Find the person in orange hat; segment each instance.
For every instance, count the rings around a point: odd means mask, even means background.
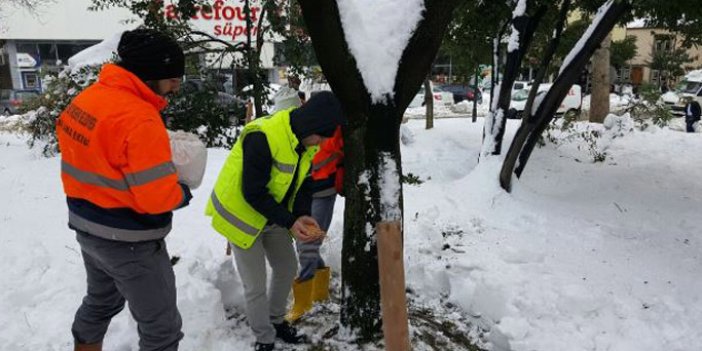
[[[87,276],[87,292],[75,316],[72,329],[76,351],[97,351],[102,349],[102,341],[112,318],[122,310],[128,301],[131,314],[138,324],[140,351],[175,351],[183,335],[181,331],[182,322],[176,303],[175,277],[164,239],[171,229],[172,211],[187,205],[192,197],[187,186],[179,183],[177,171],[172,161],[169,139],[160,111],[168,104],[164,96],[178,91],[184,71],[184,54],[176,41],[164,34],[151,30],[139,29],[123,33],[118,46],[119,62],[102,66],[98,81],[74,98],[57,120],[57,133],[61,157],[61,176],[68,206],[68,226],[76,232]]]

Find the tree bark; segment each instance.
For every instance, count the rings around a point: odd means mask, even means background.
[[[426,124],[425,129],[433,129],[434,119],[434,108],[433,93],[431,89],[431,73],[429,73],[424,81],[424,99],[426,111]]]
[[[474,97],[473,104],[472,119],[472,123],[476,123],[477,121],[477,117],[478,89],[478,82],[480,70],[479,65],[476,68],[474,78]],[[482,92],[481,95],[482,97]]]
[[[259,76],[259,56],[257,50],[254,50],[252,42],[251,33],[254,26],[251,15],[250,0],[244,0],[244,5],[243,10],[245,15],[246,27],[247,31],[246,42],[247,68],[248,66],[247,74],[252,85],[252,91],[256,116],[258,117],[263,115],[263,104],[262,100],[263,92],[263,86]]]
[[[610,60],[611,32],[603,41],[600,46],[595,52],[592,59],[593,67],[593,73],[591,103],[589,114],[589,118],[590,122],[599,123],[603,123],[610,110],[610,103],[609,99],[610,91]]]
[[[537,9],[536,13],[532,17],[526,14],[512,18],[512,30],[519,31],[519,46],[511,51],[508,51],[505,69],[497,98],[497,103],[492,105],[485,124],[485,138],[482,152],[482,156],[491,155],[497,155],[501,154],[502,144],[506,126],[506,116],[511,102],[512,86],[517,77],[524,56],[531,43],[536,29],[547,9],[544,5]]]
[[[620,1],[613,1],[609,0],[601,9],[605,12],[600,22],[592,25],[593,29],[591,36],[583,39],[582,45],[577,46],[571,50],[571,60],[565,63],[551,88],[545,95],[534,114],[530,114],[524,119],[513,140],[502,167],[500,178],[501,186],[507,191],[511,191],[511,174],[515,173],[519,178],[527,163],[539,137],[551,121],[559,106],[589,60],[595,50],[625,13],[630,10],[631,6],[630,0]]]
[[[344,130],[345,174],[344,185],[346,200],[342,257],[342,298],[341,321],[343,325],[355,331],[361,342],[377,339],[381,328],[379,280],[376,232],[376,225],[382,222],[402,220],[401,162],[399,136],[399,129],[403,113],[416,94],[432,63],[458,0],[426,0],[424,15],[403,53],[398,69],[393,97],[381,104],[373,104],[345,40],[336,1],[299,0],[307,27],[319,63],[332,89],[341,102],[348,122]],[[391,188],[400,190],[388,198],[381,195]]]

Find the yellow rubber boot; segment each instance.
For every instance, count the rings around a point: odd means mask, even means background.
[[[325,267],[320,269],[316,270],[314,278],[314,286],[312,296],[313,302],[317,302],[324,301],[329,299],[330,272],[330,267]]]
[[[295,281],[292,288],[293,292],[294,302],[292,307],[285,318],[289,322],[295,322],[311,309],[312,305],[312,298],[314,279],[310,279],[302,282]]]

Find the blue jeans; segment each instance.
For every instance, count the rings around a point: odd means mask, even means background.
[[[313,278],[317,269],[325,267],[325,263],[320,254],[320,246],[322,245],[323,239],[305,243],[300,241],[296,241],[298,256],[300,267],[298,281],[305,281]],[[336,195],[335,192],[333,195],[321,197],[313,197],[311,212],[313,218],[318,222],[322,230],[328,231],[332,219]]]

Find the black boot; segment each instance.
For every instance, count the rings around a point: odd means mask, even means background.
[[[257,351],[273,351],[274,349],[275,344],[273,343],[267,344],[256,342],[254,350]]]
[[[293,344],[306,343],[308,339],[305,335],[299,335],[297,329],[290,325],[286,320],[282,322],[277,324],[274,323],[273,325],[276,331],[276,337],[287,343]]]

